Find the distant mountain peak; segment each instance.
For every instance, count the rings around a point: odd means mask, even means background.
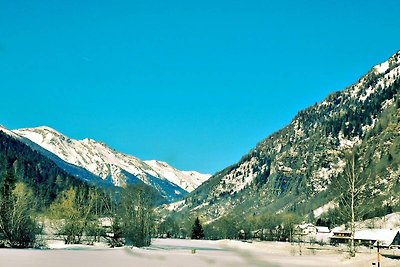
[[[64,135],[62,134],[56,130],[48,126],[42,125],[44,126],[39,126],[30,128],[26,128],[20,129],[18,130],[23,130],[25,129],[33,131],[43,131],[48,132],[59,135]]]
[[[57,132],[57,133],[59,132],[54,129],[48,126],[44,125],[40,126],[31,128],[32,129],[44,130],[53,132]]]
[[[165,162],[157,161],[156,160],[147,162],[141,160],[133,156],[122,153],[115,150],[104,143],[88,138],[81,140],[72,139],[53,129],[47,126],[41,126],[39,127],[13,130],[13,133],[23,137],[33,142],[54,154],[66,162],[85,169],[104,180],[111,179],[112,183],[117,186],[124,186],[125,184],[134,183],[141,181],[149,185],[153,186],[171,199],[176,199],[193,190],[211,176],[194,172],[196,175],[190,175],[186,172],[177,170]]]
[[[156,173],[155,175],[159,177],[164,177],[183,188],[190,193],[192,191],[205,181],[212,176],[209,174],[202,174],[198,172],[192,171],[180,171],[171,166],[167,163],[162,161],[154,160],[147,160],[143,161],[152,168]]]

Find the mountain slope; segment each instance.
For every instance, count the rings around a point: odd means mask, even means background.
[[[46,157],[55,163],[59,167],[66,172],[73,176],[90,183],[105,187],[109,187],[113,185],[111,181],[107,180],[99,180],[97,176],[85,169],[69,163],[63,160],[56,155],[30,140],[11,131],[0,125],[0,130],[2,131],[11,137],[29,146],[33,150],[38,152]]]
[[[154,161],[150,161],[149,164],[135,157],[121,153],[100,142],[91,139],[77,140],[70,138],[48,127],[42,126],[42,127],[13,130],[13,133],[30,140],[50,152],[56,155],[64,161],[81,168],[85,169],[100,179],[91,177],[92,182],[98,182],[106,181],[117,186],[122,186],[126,184],[134,184],[139,182],[143,182],[154,187],[165,197],[170,201],[178,199],[187,194],[187,191],[191,191],[210,176],[195,173],[192,175],[177,170],[167,164]]]
[[[51,160],[45,156],[30,147],[19,140],[19,137],[14,134],[10,131],[1,126],[0,127],[0,180],[9,168],[12,168],[17,178],[26,183],[29,187],[33,189],[39,204],[48,205],[57,197],[58,193],[72,186],[89,186],[85,182],[66,172]]]
[[[368,73],[355,83],[342,91],[333,93],[320,103],[300,112],[288,126],[273,134],[261,142],[237,163],[219,172],[190,194],[178,205],[174,204],[174,209],[184,214],[193,213],[202,215],[209,221],[213,221],[229,214],[258,214],[264,211],[275,212],[291,211],[302,214],[307,214],[335,198],[331,184],[333,180],[340,179],[345,165],[344,152],[354,147],[360,147],[360,160],[366,171],[373,174],[367,188],[376,195],[376,199],[385,200],[391,199],[392,205],[399,205],[398,188],[400,172],[399,166],[400,150],[397,149],[400,142],[398,124],[400,120],[399,112],[400,102],[398,94],[400,89],[400,52],[398,52],[387,61],[372,68]],[[385,159],[390,158],[390,163]]]
[[[154,172],[153,175],[160,178],[165,178],[189,192],[193,191],[196,188],[209,178],[212,175],[206,174],[202,174],[198,172],[194,171],[180,171],[176,169],[164,162],[153,160],[144,161],[147,165],[151,167]]]

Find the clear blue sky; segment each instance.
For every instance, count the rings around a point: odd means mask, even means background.
[[[385,60],[400,48],[400,2],[396,0],[274,1],[217,1],[137,1],[133,0],[117,1],[86,0],[82,1],[42,1],[0,0],[0,123],[10,129],[48,125],[73,138],[81,139],[88,137],[105,142],[115,149],[146,159],[164,160],[181,169],[192,169],[212,173],[236,162],[262,139],[289,123],[298,111],[320,101],[328,94],[354,82],[374,65]]]

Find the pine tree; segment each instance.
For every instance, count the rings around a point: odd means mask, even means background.
[[[203,239],[204,237],[204,231],[202,226],[198,217],[197,217],[194,223],[192,230],[192,239]]]
[[[11,227],[11,222],[10,218],[12,210],[13,202],[12,196],[12,192],[15,187],[16,179],[12,171],[7,169],[7,172],[1,181],[0,186],[0,227],[1,235],[4,239],[8,239],[12,236]]]

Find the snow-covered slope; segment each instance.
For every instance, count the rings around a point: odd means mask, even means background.
[[[107,187],[112,185],[111,181],[107,180],[99,180],[99,177],[94,174],[83,168],[69,163],[61,159],[61,158],[37,144],[26,138],[15,133],[0,125],[0,130],[9,136],[29,146],[30,148],[46,157],[55,163],[59,167],[66,172],[71,175],[87,182],[93,182],[98,185]]]
[[[153,175],[160,178],[165,178],[189,192],[192,191],[209,178],[212,176],[208,174],[202,174],[198,172],[194,171],[180,171],[176,169],[169,165],[165,162],[153,160],[143,161],[154,170],[154,173],[150,173]]]
[[[14,138],[19,138],[19,136],[13,132],[9,130],[2,125],[0,123],[0,131],[1,131],[10,136]]]
[[[91,139],[75,140],[64,135],[49,127],[43,126],[42,127],[13,130],[13,133],[30,140],[40,146],[56,155],[63,160],[69,163],[85,169],[104,180],[111,180],[115,186],[122,186],[126,184],[133,184],[141,181],[154,187],[170,200],[179,198],[189,192],[193,190],[210,176],[192,172],[184,172],[177,170],[165,163],[154,161],[145,162],[133,156],[121,153],[109,147],[103,143]]]

